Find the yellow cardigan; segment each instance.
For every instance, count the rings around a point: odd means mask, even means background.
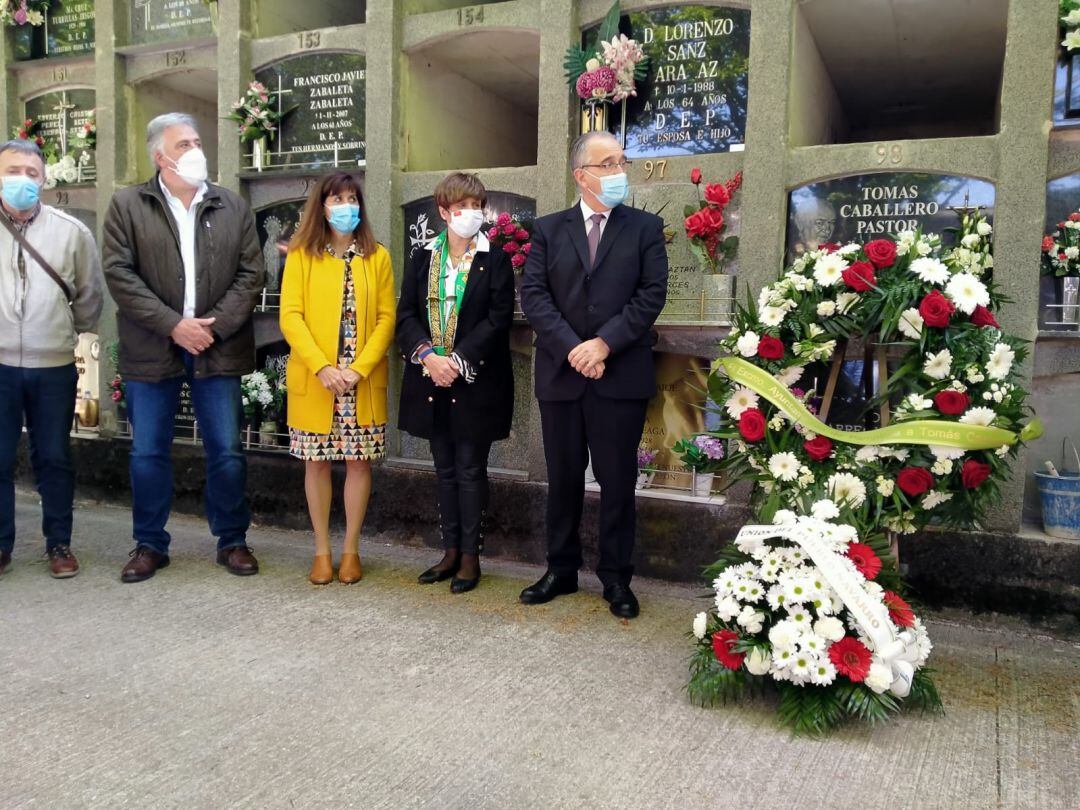
[[[330,434],[334,407],[334,394],[323,386],[315,373],[327,365],[337,366],[339,337],[344,280],[344,262],[325,253],[314,257],[302,250],[293,250],[288,253],[283,276],[280,301],[280,327],[292,351],[287,366],[288,423],[291,428],[321,434]],[[388,350],[394,334],[396,313],[393,272],[388,251],[380,244],[373,255],[354,259],[352,264],[357,310],[357,355],[350,367],[363,377],[357,384],[357,418],[360,425],[385,424],[387,420]]]

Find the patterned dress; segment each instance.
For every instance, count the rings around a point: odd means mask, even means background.
[[[381,459],[385,454],[385,424],[361,425],[357,422],[356,387],[335,396],[333,417],[330,435],[290,429],[290,455],[304,460],[319,461],[348,461]],[[338,368],[345,368],[355,361],[358,350],[357,315],[355,282],[351,263],[357,255],[355,243],[347,249],[344,258],[346,265],[338,354]],[[329,244],[325,249],[331,256],[335,255]]]

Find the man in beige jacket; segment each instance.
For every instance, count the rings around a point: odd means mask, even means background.
[[[79,565],[70,551],[74,481],[69,438],[74,415],[77,377],[73,353],[79,333],[94,331],[103,305],[103,282],[97,247],[88,227],[64,212],[40,203],[40,191],[45,179],[44,159],[39,149],[30,141],[18,140],[0,144],[0,216],[8,220],[0,225],[0,575],[10,564],[15,535],[13,478],[16,455],[24,421],[43,514],[42,526],[51,575],[59,578],[75,576]],[[56,279],[13,234],[14,228],[56,274]]]

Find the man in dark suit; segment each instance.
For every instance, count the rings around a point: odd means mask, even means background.
[[[617,139],[605,132],[592,132],[577,138],[571,152],[573,175],[582,196],[577,206],[536,220],[521,293],[522,308],[536,334],[534,383],[540,410],[549,484],[547,512],[548,571],[538,582],[521,592],[522,603],[540,604],[577,590],[577,572],[583,562],[579,530],[584,494],[584,473],[589,457],[601,491],[598,575],[613,614],[627,619],[638,615],[639,605],[630,588],[635,530],[636,459],[648,401],[656,391],[652,348],[657,338],[652,328],[666,301],[668,266],[661,218],[622,204],[627,195],[626,160]]]

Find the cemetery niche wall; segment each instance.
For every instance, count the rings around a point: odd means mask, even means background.
[[[14,36],[14,58],[21,61],[26,60],[75,56],[85,54],[93,54],[95,46],[95,0],[53,0],[44,14],[44,21],[40,26],[24,25],[16,28]]]

